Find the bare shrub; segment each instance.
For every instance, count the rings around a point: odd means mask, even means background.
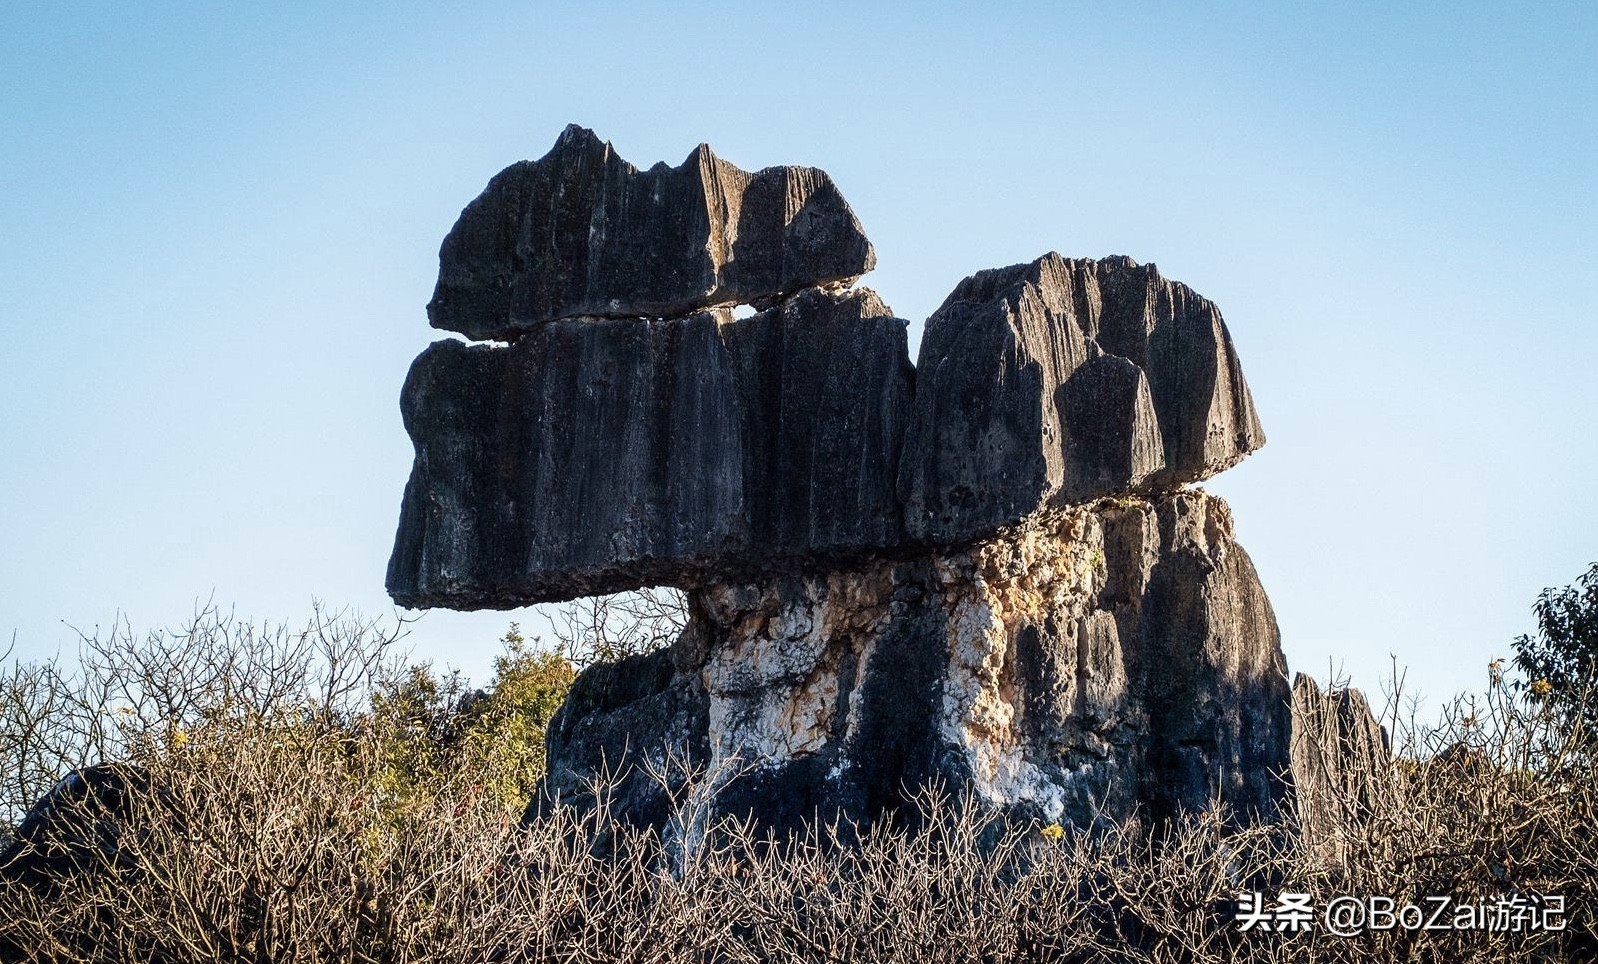
[[[607,662],[661,648],[673,643],[688,621],[687,602],[680,591],[665,586],[609,595],[586,597],[545,608],[561,653],[567,660],[580,669],[597,662]]]
[[[1592,950],[1594,778],[1590,737],[1563,714],[1522,698],[1497,670],[1484,693],[1450,703],[1438,721],[1424,721],[1396,685],[1388,702],[1396,752],[1366,806],[1339,813],[1335,852],[1303,839],[1294,821],[1240,828],[1218,811],[1151,826],[1134,821],[1091,834],[997,823],[979,801],[947,799],[930,790],[916,799],[917,819],[860,827],[820,824],[778,840],[737,819],[690,819],[661,838],[597,811],[580,816],[564,808],[523,826],[494,782],[505,758],[459,749],[477,699],[461,680],[408,670],[391,650],[398,630],[333,619],[303,633],[245,632],[199,640],[216,627],[138,639],[124,630],[93,645],[80,676],[51,665],[7,670],[2,750],[30,776],[7,781],[36,792],[50,766],[80,766],[100,750],[140,774],[113,817],[113,847],[70,833],[71,816],[107,824],[85,799],[63,803],[63,832],[11,848],[14,867],[51,849],[78,855],[76,868],[26,880],[0,867],[0,958],[28,961],[344,961],[349,962],[600,961],[1141,962],[1587,960]],[[1388,896],[1405,903],[1436,895],[1483,902],[1534,893],[1567,898],[1566,932],[1372,930],[1358,936],[1240,930],[1238,898],[1252,893],[1305,892],[1317,908],[1338,895]],[[739,775],[710,773],[678,792],[692,811],[706,788]]]
[[[317,607],[305,625],[295,628],[247,622],[207,605],[180,627],[139,635],[121,618],[107,630],[81,635],[79,657],[73,665],[60,658],[38,663],[12,663],[0,676],[0,821],[9,826],[65,773],[103,760],[123,758],[140,746],[230,715],[265,717],[293,715],[348,722],[366,705],[382,678],[393,675],[400,661],[394,647],[406,630],[403,620],[389,626]]]

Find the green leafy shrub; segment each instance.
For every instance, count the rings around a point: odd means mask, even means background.
[[[508,813],[521,814],[545,771],[545,730],[577,674],[565,655],[533,649],[515,622],[501,640],[502,650],[494,659],[494,674],[484,689],[472,690],[458,673],[437,674],[427,665],[413,665],[396,678],[383,681],[373,696],[370,713],[358,720],[380,761],[380,785],[385,809],[401,822],[410,811],[429,806],[444,788],[463,784],[471,793],[482,794]]]
[[[510,811],[520,815],[546,770],[545,735],[548,724],[561,705],[577,674],[573,664],[561,654],[532,650],[514,622],[502,641],[505,650],[495,659],[493,680],[487,692],[467,704],[460,718],[460,751],[468,768],[482,775],[486,792]]]

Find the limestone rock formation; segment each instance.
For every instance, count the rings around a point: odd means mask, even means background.
[[[700,145],[675,169],[662,163],[640,172],[591,131],[571,125],[541,160],[520,162],[502,171],[466,209],[441,246],[439,280],[428,310],[433,327],[456,331],[475,339],[513,339],[551,320],[579,317],[674,317],[713,305],[763,304],[807,287],[852,281],[874,267],[874,253],[850,207],[825,172],[805,167],[771,167],[752,174],[716,157],[707,145]]]
[[[893,481],[912,386],[905,327],[869,289],[839,292],[810,289],[750,318],[736,321],[722,309],[666,320],[590,319],[547,322],[507,347],[438,341],[415,360],[402,394],[402,411],[417,452],[387,581],[400,604],[464,609],[505,608],[658,584],[689,585],[747,567],[852,553],[904,542]]]
[[[928,321],[920,349],[915,407],[907,436],[899,484],[910,534],[940,543],[976,538],[1043,508],[1073,504],[1116,493],[1163,491],[1216,474],[1265,443],[1228,331],[1213,303],[1131,259],[1075,260],[1052,253],[1027,264],[980,272],[960,283]]]
[[[683,833],[691,811],[750,814],[775,827],[842,813],[866,820],[896,810],[929,780],[975,794],[1003,815],[1088,826],[1137,811],[1160,817],[1224,801],[1246,818],[1274,815],[1289,789],[1291,711],[1285,666],[1269,602],[1219,500],[1182,487],[1231,466],[1265,441],[1227,329],[1211,302],[1125,257],[1075,261],[1056,255],[967,277],[928,322],[917,368],[909,364],[905,326],[869,290],[845,287],[873,265],[871,248],[835,186],[821,171],[776,167],[748,175],[701,148],[678,168],[633,169],[589,131],[569,127],[547,157],[508,168],[465,211],[442,247],[432,324],[510,345],[433,344],[411,367],[401,405],[417,453],[387,578],[391,595],[405,606],[508,607],[660,584],[688,590],[692,621],[671,649],[587,670],[548,731],[549,775],[537,805],[586,804],[592,779],[614,780],[612,813]],[[685,804],[682,767],[711,774]],[[760,313],[734,321],[731,303],[755,303]]]
[[[1289,745],[1289,694],[1274,616],[1248,557],[1234,541],[1225,503],[1197,492],[1102,502],[1049,514],[999,538],[907,559],[873,558],[826,572],[711,584],[691,594],[693,621],[672,650],[585,672],[550,729],[546,807],[556,800],[587,806],[589,780],[600,773],[625,774],[614,811],[641,822],[668,827],[682,792],[654,776],[688,763],[719,781],[714,808],[784,827],[838,812],[866,820],[899,808],[913,788],[938,778],[954,794],[967,790],[1008,815],[1087,827],[1142,811],[1157,816],[1206,807],[1217,797],[1247,816],[1275,814]]]

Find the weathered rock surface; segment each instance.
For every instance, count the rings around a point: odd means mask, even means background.
[[[1346,852],[1341,828],[1356,826],[1358,819],[1368,814],[1381,785],[1380,778],[1390,762],[1389,739],[1360,690],[1340,687],[1324,692],[1311,676],[1299,672],[1292,683],[1291,777],[1297,796],[1297,814],[1306,842],[1337,860]]]
[[[722,309],[668,320],[590,319],[547,322],[507,347],[436,342],[414,362],[401,397],[404,420],[417,451],[388,574],[389,592],[401,605],[499,609],[660,584],[690,586],[753,566],[769,569],[800,558],[813,561],[904,542],[893,479],[914,376],[907,359],[905,327],[868,288],[841,293],[811,289],[741,322]]]
[[[1165,491],[1216,474],[1264,444],[1264,438],[1228,332],[1216,307],[1186,287],[1124,257],[1078,261],[1050,253],[1034,262],[977,273],[962,282],[928,321],[920,349],[915,406],[905,443],[899,486],[910,534],[945,544],[978,537],[1039,511],[1121,493]]]
[[[590,779],[619,779],[609,806],[616,816],[686,834],[683,767],[711,773],[695,800],[778,827],[839,813],[863,819],[894,811],[930,781],[973,793],[1003,814],[1089,826],[1139,811],[1161,817],[1223,801],[1245,816],[1274,814],[1288,786],[1291,705],[1274,616],[1220,500],[1180,488],[1232,465],[1265,442],[1227,330],[1212,303],[1131,259],[1071,260],[1056,255],[967,277],[928,322],[917,368],[909,366],[905,327],[869,290],[842,290],[874,265],[871,247],[836,187],[821,171],[785,167],[745,173],[700,146],[683,165],[638,171],[590,132],[571,126],[545,158],[508,167],[466,209],[442,246],[431,324],[506,346],[435,343],[413,365],[401,402],[416,455],[387,582],[403,605],[499,609],[660,584],[688,589],[692,621],[672,649],[586,671],[549,729],[550,772],[540,802],[592,805]],[[736,322],[726,306],[742,303],[761,313]]]
[[[750,319],[734,322],[724,309],[664,320],[586,318],[544,322],[508,347],[435,344],[414,364],[401,404],[418,454],[388,575],[391,594],[405,606],[505,607],[664,583],[687,588],[745,570],[824,566],[851,553],[978,540],[1038,513],[1117,494],[1163,492],[1223,469],[1264,442],[1220,313],[1206,300],[1125,258],[1073,262],[1052,254],[1030,264],[980,273],[962,283],[928,323],[918,370],[909,367],[903,327],[873,293],[807,289]]]
[[[1278,776],[1288,766],[1289,694],[1274,616],[1247,556],[1233,540],[1229,512],[1219,499],[1193,492],[1101,503],[1050,514],[1000,538],[908,559],[870,558],[828,572],[709,584],[690,595],[694,619],[672,651],[586,672],[550,730],[547,797],[586,805],[585,781],[601,770],[621,778],[612,810],[660,827],[675,818],[667,789],[646,773],[689,763],[714,775],[712,810],[755,816],[775,828],[839,812],[865,820],[896,810],[915,789],[939,778],[956,794],[968,789],[1005,815],[1087,827],[1143,809],[1156,817],[1207,806],[1217,797],[1246,815],[1273,815],[1284,791]]]
[[[771,167],[752,174],[718,158],[703,144],[676,168],[662,163],[641,172],[590,131],[572,124],[542,159],[516,163],[493,178],[480,196],[468,205],[441,247],[439,279],[428,311],[432,327],[456,331],[475,339],[514,339],[551,320],[578,317],[675,317],[714,305],[761,304],[808,287],[852,281],[874,267],[874,252],[849,206],[825,172],[805,167]]]

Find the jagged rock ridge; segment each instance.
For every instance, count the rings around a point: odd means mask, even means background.
[[[662,163],[640,172],[591,131],[571,124],[542,159],[519,162],[502,171],[464,211],[441,247],[439,279],[428,312],[433,327],[456,331],[475,339],[514,339],[551,320],[580,317],[675,317],[714,305],[764,304],[807,287],[852,281],[874,267],[874,253],[851,209],[826,173],[806,167],[772,167],[751,174],[719,158],[703,143],[675,168]]]
[[[719,309],[668,319],[571,319],[544,322],[506,348],[439,342],[417,359],[401,401],[417,453],[387,582],[403,605],[501,608],[660,584],[689,588],[751,568],[828,564],[847,553],[913,551],[983,538],[1043,511],[1120,493],[1159,493],[1215,474],[1262,445],[1264,438],[1228,332],[1213,304],[1131,259],[1067,260],[1053,253],[1028,264],[979,273],[963,281],[928,322],[917,369],[909,366],[904,326],[872,292],[804,289],[748,320]]]

